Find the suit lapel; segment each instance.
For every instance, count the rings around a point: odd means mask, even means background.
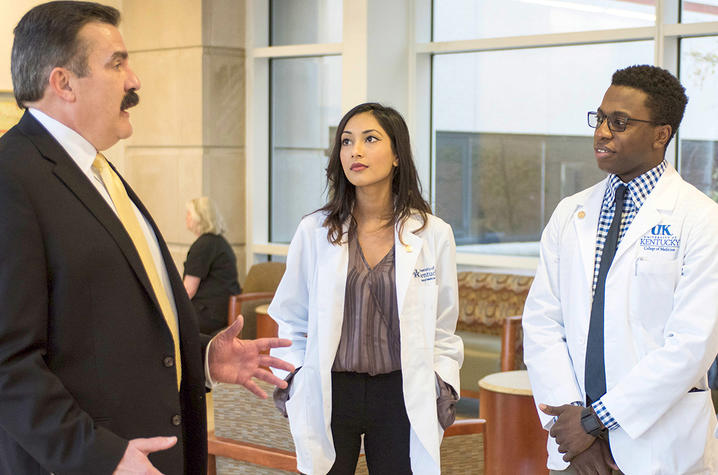
[[[196,319],[186,317],[194,314],[194,309],[188,296],[165,241],[162,236],[159,229],[148,211],[133,190],[120,174],[115,170],[114,166],[110,163],[113,168],[122,181],[124,185],[129,197],[147,221],[156,237],[157,241],[167,273],[175,303],[179,324],[180,338],[183,345],[182,353],[185,354],[185,348],[188,342],[195,342],[193,335],[199,334],[199,327],[197,326]],[[157,309],[161,312],[160,308],[148,279],[143,284],[150,294]],[[146,278],[143,265],[142,267],[143,274]],[[136,251],[133,244],[132,249]]]
[[[130,199],[138,209],[142,215],[147,221],[156,238],[172,289],[172,293],[175,301],[178,317],[185,312],[180,312],[180,302],[185,301],[189,302],[186,291],[178,274],[173,260],[159,229],[148,211],[133,190],[111,163],[110,165],[121,180]],[[156,299],[150,283],[135,247],[130,240],[132,250],[136,256],[144,277],[143,285],[150,294],[157,308],[162,312]]]
[[[147,293],[160,313],[160,308],[143,265],[134,245],[119,219],[78,166],[60,145],[32,115],[26,111],[18,125],[20,129],[35,145],[43,157],[55,164],[53,172],[57,177],[84,205],[95,217],[107,231],[116,243]],[[133,192],[130,196],[146,217],[148,212],[141,205]],[[131,189],[125,184],[129,195]],[[154,223],[149,220],[153,227]]]

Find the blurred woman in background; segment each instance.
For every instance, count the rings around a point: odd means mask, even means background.
[[[186,226],[197,238],[190,248],[184,266],[184,285],[199,317],[200,333],[212,335],[227,326],[227,319],[229,296],[241,292],[237,274],[236,257],[231,247],[222,234],[225,230],[224,222],[215,205],[208,197],[201,197],[188,201],[186,207]]]

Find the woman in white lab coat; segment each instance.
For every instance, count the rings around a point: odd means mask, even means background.
[[[319,210],[305,217],[299,225],[287,255],[287,269],[268,312],[279,325],[279,336],[293,340],[290,348],[273,350],[273,354],[294,364],[297,370],[288,376],[289,388],[274,394],[279,408],[286,408],[297,452],[298,471],[313,474],[354,474],[363,435],[368,467],[371,474],[439,474],[439,448],[444,428],[453,421],[453,405],[459,392],[459,371],[463,358],[463,342],[454,334],[458,313],[458,297],[453,233],[449,225],[430,214],[430,207],[422,197],[405,122],[394,109],[370,102],[354,107],[340,121],[327,170],[330,201]]]

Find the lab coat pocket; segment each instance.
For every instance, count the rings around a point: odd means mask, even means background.
[[[285,407],[290,423],[290,428],[295,440],[300,439],[306,431],[307,426],[306,421],[307,421],[306,406],[302,401],[306,396],[306,389],[304,386],[303,372],[301,368],[294,376],[291,384],[289,388],[289,397],[286,401]]]
[[[649,259],[640,257],[635,260],[635,271],[631,278],[630,295],[630,308],[632,316],[636,321],[641,322],[646,329],[655,330],[662,335],[663,324],[672,311],[674,292],[680,268],[680,264],[677,259]]]
[[[671,409],[662,416],[651,431],[651,451],[656,454],[660,454],[662,473],[670,474],[677,473],[696,473],[690,469],[699,466],[704,454],[714,421],[712,402],[708,391],[687,392],[677,401]]]
[[[677,259],[653,259],[642,257],[636,258],[635,269],[635,276],[656,275],[668,275],[677,273],[676,272]]]
[[[293,407],[295,402],[304,394],[303,387],[303,382],[302,367],[300,367],[293,376],[289,385],[287,389],[289,394],[286,403],[288,414],[290,411],[290,406]]]

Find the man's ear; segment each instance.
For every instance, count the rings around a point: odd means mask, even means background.
[[[666,145],[671,138],[672,128],[670,125],[665,124],[655,127],[654,144],[654,148],[659,149],[665,149]]]
[[[50,91],[55,95],[61,99],[68,102],[75,102],[76,97],[71,85],[73,76],[71,74],[69,70],[61,67],[56,67],[50,72],[48,83]]]

